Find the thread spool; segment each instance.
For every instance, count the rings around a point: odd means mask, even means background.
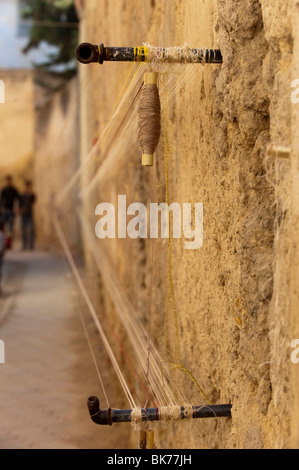
[[[138,110],[138,134],[139,144],[142,151],[142,166],[153,166],[154,162],[154,154],[160,139],[161,127],[161,110],[159,94],[157,86],[157,78],[158,74],[155,72],[151,72],[144,75],[144,85],[142,89]]]

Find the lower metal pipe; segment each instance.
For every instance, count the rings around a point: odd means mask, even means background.
[[[88,407],[91,418],[96,424],[103,425],[111,425],[117,422],[131,422],[131,415],[132,411],[131,409],[125,410],[118,410],[109,408],[101,411],[98,397],[93,396],[88,398]],[[208,418],[231,417],[231,411],[232,405],[228,404],[222,405],[212,405],[192,406],[192,418]],[[162,418],[161,413],[159,408],[148,408],[146,409],[141,409],[142,421],[157,421]],[[185,408],[181,407],[180,419],[185,419]]]

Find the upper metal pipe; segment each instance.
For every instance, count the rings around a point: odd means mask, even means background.
[[[76,57],[78,61],[84,64],[88,64],[93,62],[97,62],[101,64],[105,61],[118,61],[141,62],[147,62],[148,52],[146,46],[138,47],[106,47],[102,44],[97,45],[93,45],[89,43],[81,43],[76,50]],[[171,60],[171,62],[211,63],[218,64],[223,62],[221,51],[218,49],[191,49],[191,54],[187,59],[184,53],[184,48],[178,48],[179,53],[176,58]],[[153,48],[157,50],[157,56],[159,61],[163,62],[168,62],[168,48]]]

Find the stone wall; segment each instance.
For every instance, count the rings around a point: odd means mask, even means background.
[[[0,72],[0,79],[3,80],[5,88],[5,102],[0,105],[0,174],[1,186],[3,183],[3,177],[7,174],[13,174],[15,183],[22,191],[23,190],[25,178],[32,178],[33,162],[34,130],[34,113],[33,98],[34,94],[33,77],[32,71],[20,69],[6,70],[1,69]]]
[[[298,242],[299,220],[299,134],[298,130],[299,126],[299,110],[298,93],[296,103],[292,104],[291,149],[292,147],[290,170],[291,175],[288,194],[290,207],[290,217],[289,230],[287,234],[287,239],[289,244],[288,271],[288,295],[289,301],[287,310],[290,324],[290,341],[299,338],[299,320],[298,316],[299,294],[298,286],[299,284],[299,249]],[[292,371],[289,387],[292,391],[291,400],[292,413],[291,415],[290,446],[297,449],[299,445],[299,440],[297,424],[299,411],[299,381],[298,364],[292,364]],[[290,76],[292,80],[298,80],[299,76],[299,66],[298,62],[299,48],[299,6],[298,1],[294,1],[294,5],[292,17],[289,24],[292,22],[294,34],[293,35],[294,45],[292,61],[292,70]]]
[[[77,79],[75,78],[64,87],[61,91],[57,92],[48,100],[39,100],[36,109],[34,174],[37,197],[36,212],[36,221],[38,228],[38,242],[41,247],[49,248],[61,246],[57,240],[52,218],[53,211],[59,197],[59,214],[65,222],[66,235],[72,248],[76,250],[80,248],[80,239],[79,228],[76,216],[76,187],[61,193],[68,184],[72,175],[77,171],[79,162],[79,100]]]

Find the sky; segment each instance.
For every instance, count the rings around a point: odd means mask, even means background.
[[[41,62],[46,53],[49,53],[49,47],[45,44],[43,45],[37,50],[32,51],[26,55],[22,54],[21,49],[27,44],[28,40],[26,37],[18,37],[18,0],[0,0],[0,69],[9,68],[30,68],[33,62]]]

